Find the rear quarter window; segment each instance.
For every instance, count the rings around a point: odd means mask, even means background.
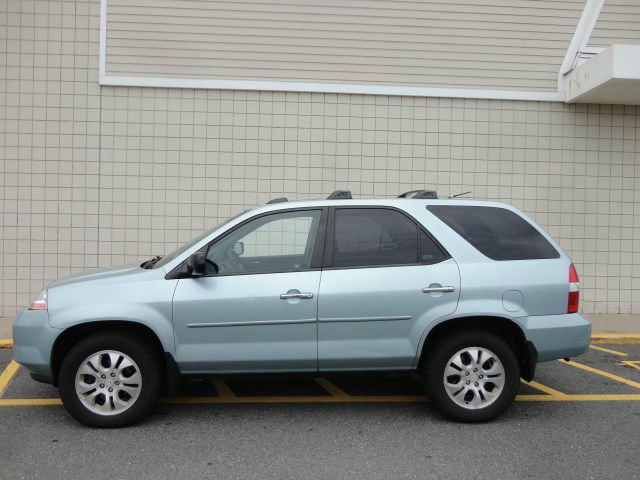
[[[549,259],[559,258],[559,253],[534,226],[517,214],[509,210],[498,207],[468,206],[458,205],[429,205],[427,209],[461,236],[469,243],[484,255],[494,260],[504,261],[509,260]]]

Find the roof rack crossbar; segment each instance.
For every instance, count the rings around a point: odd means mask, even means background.
[[[346,190],[338,190],[333,192],[326,198],[329,200],[336,200],[351,199],[353,198],[351,192]]]
[[[403,193],[396,198],[426,199],[438,199],[437,192],[432,190],[414,190]]]
[[[272,199],[267,202],[267,204],[273,204],[277,203],[288,202],[288,199],[285,197],[280,197],[278,198]]]

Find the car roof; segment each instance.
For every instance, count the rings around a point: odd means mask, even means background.
[[[416,205],[428,206],[429,205],[448,205],[498,207],[513,210],[512,206],[498,202],[478,200],[454,199],[429,199],[395,198],[365,198],[330,200],[325,199],[292,201],[281,201],[277,203],[273,203],[260,206],[252,210],[253,212],[262,211],[271,211],[302,208],[333,206],[340,207],[351,206],[355,207],[360,206],[390,206],[403,209],[408,208],[415,208]]]

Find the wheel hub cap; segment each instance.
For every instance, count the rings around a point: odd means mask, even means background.
[[[485,408],[495,402],[502,392],[504,387],[505,377],[504,367],[498,357],[488,349],[481,347],[469,347],[459,351],[450,358],[445,367],[443,378],[445,390],[450,398],[458,405],[466,409],[480,409]]]
[[[112,415],[119,414],[129,409],[136,401],[140,395],[142,384],[142,377],[138,365],[127,355],[121,352],[113,350],[102,350],[88,357],[81,363],[76,373],[75,386],[78,397],[84,406],[92,412],[101,415]]]

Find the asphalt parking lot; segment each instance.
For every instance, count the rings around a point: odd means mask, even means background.
[[[261,479],[340,478],[486,478],[499,479],[532,478],[596,479],[607,478],[640,478],[640,344],[594,344],[588,353],[569,362],[559,361],[539,364],[535,383],[523,383],[515,406],[497,421],[478,425],[457,424],[441,418],[423,397],[419,382],[411,376],[237,379],[186,381],[179,394],[164,401],[147,420],[137,426],[116,430],[97,430],[83,427],[70,418],[61,405],[55,388],[32,381],[26,371],[13,362],[11,348],[0,350],[0,478],[110,478],[257,478]]]

